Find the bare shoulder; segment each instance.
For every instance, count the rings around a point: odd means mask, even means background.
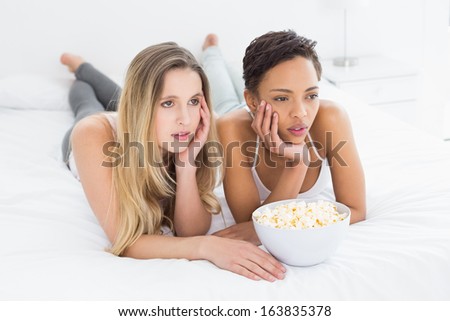
[[[328,151],[333,149],[336,144],[343,140],[347,141],[352,139],[352,130],[349,117],[345,109],[339,104],[333,101],[327,100],[321,100],[319,110],[310,131],[314,141],[317,142],[316,147],[323,146],[318,150],[322,157],[328,153]]]
[[[320,106],[315,122],[323,126],[327,126],[324,128],[335,128],[334,126],[342,123],[346,123],[348,120],[348,114],[342,106],[336,102],[328,100],[320,100]]]
[[[92,142],[101,141],[114,140],[114,135],[111,127],[106,117],[102,114],[96,114],[87,117],[79,121],[75,126],[73,130],[71,139],[73,144],[85,142]]]
[[[311,131],[312,134],[315,138],[320,139],[324,136],[326,132],[336,132],[351,126],[350,123],[349,117],[345,109],[339,104],[333,101],[327,100],[321,100],[319,110],[314,121]]]
[[[254,138],[255,134],[251,127],[252,120],[248,112],[242,109],[239,109],[226,114],[220,117],[217,121],[217,126],[219,134],[220,139],[222,142],[237,141],[247,141]]]

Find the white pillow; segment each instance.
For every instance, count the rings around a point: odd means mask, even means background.
[[[69,90],[73,80],[69,79],[52,77],[35,74],[19,74],[6,77],[0,79],[0,107],[4,107],[17,109],[62,110],[70,110],[68,99]]]

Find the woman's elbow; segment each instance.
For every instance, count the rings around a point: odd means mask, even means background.
[[[351,209],[351,213],[350,224],[352,224],[360,222],[365,220],[366,218],[366,210],[365,208],[363,209]]]

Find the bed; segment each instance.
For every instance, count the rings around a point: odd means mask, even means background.
[[[444,142],[385,114],[338,90],[326,83],[322,84],[322,97],[336,100],[346,108],[351,118],[366,177],[368,214],[366,221],[351,225],[347,236],[334,255],[322,264],[306,268],[287,266],[286,279],[277,282],[253,281],[221,269],[206,261],[177,259],[165,260],[161,259],[143,260],[116,257],[105,251],[109,243],[87,203],[80,184],[61,161],[60,144],[63,136],[73,119],[66,100],[71,79],[22,74],[0,79],[0,285],[0,300],[96,300],[450,300],[450,148]],[[214,219],[211,232],[233,223],[220,186],[216,190],[224,207],[225,223],[219,216]]]

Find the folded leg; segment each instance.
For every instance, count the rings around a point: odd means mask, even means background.
[[[104,107],[98,100],[93,88],[88,83],[78,80],[76,80],[73,84],[70,90],[69,95],[69,103],[75,117],[75,121],[73,126],[67,131],[63,139],[62,146],[62,153],[64,162],[68,163],[67,162],[69,158],[71,148],[70,145],[70,138],[73,127],[82,119],[92,114],[105,111]]]
[[[117,110],[117,106],[121,91],[121,88],[113,81],[95,68],[89,63],[82,63],[75,72],[76,79],[88,83],[93,89],[98,100],[103,106],[105,110],[109,111],[113,111]]]
[[[212,104],[213,102],[214,111],[220,116],[228,112],[236,109],[242,106],[242,102],[236,92],[235,87],[231,78],[225,61],[218,46],[210,46],[203,51],[202,58],[202,64],[211,86]]]

